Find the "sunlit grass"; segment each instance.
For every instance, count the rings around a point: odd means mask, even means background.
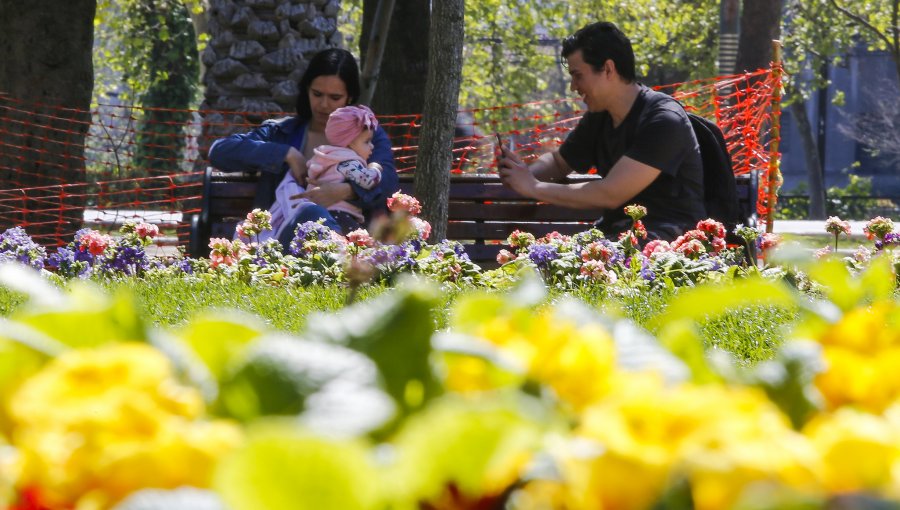
[[[313,286],[305,288],[288,288],[248,285],[239,281],[215,282],[192,282],[181,280],[161,280],[155,281],[126,280],[103,285],[110,294],[126,289],[133,294],[140,313],[148,322],[161,327],[179,326],[206,310],[239,310],[259,317],[273,329],[293,333],[302,333],[308,321],[317,314],[337,311],[346,304],[348,290],[341,286]],[[744,365],[771,358],[781,341],[783,330],[794,321],[794,313],[777,307],[750,307],[730,311],[721,316],[711,318],[699,325],[706,348],[727,350]],[[603,288],[593,286],[578,291],[566,293],[550,290],[547,302],[554,302],[566,296],[578,299],[603,313],[627,318],[644,327],[665,310],[672,293],[637,291],[612,294]],[[447,328],[454,300],[469,290],[448,291],[440,292],[442,302],[435,311],[436,328]],[[8,316],[25,303],[25,296],[0,287],[0,316]],[[387,286],[371,286],[363,288],[358,297],[361,301],[368,300],[388,290]]]

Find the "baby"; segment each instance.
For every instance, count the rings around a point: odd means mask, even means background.
[[[364,189],[371,189],[379,184],[381,179],[381,169],[377,164],[367,165],[367,160],[373,151],[372,138],[378,124],[373,112],[366,105],[340,107],[330,115],[325,128],[325,134],[329,145],[322,145],[314,149],[314,155],[307,163],[307,178],[310,190],[323,183],[352,181]],[[298,183],[291,172],[287,173],[276,190],[276,200],[271,209],[273,230],[264,235],[263,240],[271,237],[280,238],[284,228],[291,223],[292,209],[307,200],[289,198],[304,192],[303,183]],[[327,208],[339,225],[364,223],[364,216],[360,208],[346,201],[340,201]]]

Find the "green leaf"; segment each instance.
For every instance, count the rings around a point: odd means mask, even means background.
[[[813,384],[815,376],[826,368],[819,343],[795,340],[784,345],[779,351],[775,359],[761,363],[753,371],[753,381],[765,390],[770,399],[788,416],[796,429],[800,429],[822,406],[822,400]]]
[[[264,326],[258,317],[238,311],[220,312],[208,312],[195,318],[183,329],[177,334],[207,366],[213,376],[217,379],[221,379],[226,368],[232,361],[238,359],[249,345],[263,334]]]
[[[277,335],[265,337],[253,345],[242,359],[221,382],[219,405],[227,415],[246,421],[268,415],[299,415],[301,421],[317,431],[350,435],[362,434],[378,427],[393,416],[394,408],[392,400],[378,388],[378,370],[372,361],[358,352],[338,345],[305,341],[290,337]]]
[[[311,317],[305,338],[315,341],[324,341],[347,346],[369,356],[378,367],[384,387],[397,403],[400,410],[404,413],[420,408],[430,399],[439,394],[441,390],[430,363],[431,347],[431,338],[435,330],[434,310],[438,302],[437,290],[431,284],[408,280],[396,290],[382,295],[369,301],[348,306],[334,314],[324,314]]]
[[[31,306],[25,307],[13,315],[14,320],[28,326],[69,347],[93,347],[113,342],[134,341],[143,342],[147,339],[145,325],[137,311],[132,294],[126,290],[120,290],[112,297],[105,296],[98,287],[82,282],[74,282],[71,288],[71,292],[65,301],[56,306]]]
[[[222,461],[215,477],[214,488],[231,510],[365,510],[379,508],[379,475],[372,465],[364,446],[357,441],[343,441],[313,436],[288,425],[270,425],[251,430],[246,445]]]
[[[410,418],[395,438],[397,461],[391,473],[391,490],[401,499],[412,503],[437,499],[452,483],[467,500],[499,495],[519,480],[539,446],[542,430],[539,419],[526,417],[514,403],[498,401],[477,401],[447,398],[436,402],[423,412]]]

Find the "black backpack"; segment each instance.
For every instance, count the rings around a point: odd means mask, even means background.
[[[705,118],[692,113],[687,113],[698,142],[702,161],[704,192],[704,202],[708,217],[723,223],[729,231],[737,224],[742,222],[738,200],[736,182],[733,170],[731,157],[722,132],[715,123]]]

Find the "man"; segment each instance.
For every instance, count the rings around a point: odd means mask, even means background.
[[[635,81],[635,57],[630,41],[613,23],[599,22],[584,27],[563,42],[562,53],[571,77],[571,89],[580,96],[588,111],[558,150],[543,155],[530,165],[525,165],[514,152],[502,149],[499,171],[502,182],[520,194],[541,201],[574,208],[601,208],[607,210],[597,225],[607,236],[613,238],[631,226],[631,220],[623,213],[623,207],[632,203],[646,206],[648,213],[643,221],[651,239],[673,240],[705,217],[702,165],[698,144],[689,119],[681,105],[669,96],[652,90]],[[569,184],[557,183],[572,172],[584,173],[595,167],[603,179],[585,183]]]

